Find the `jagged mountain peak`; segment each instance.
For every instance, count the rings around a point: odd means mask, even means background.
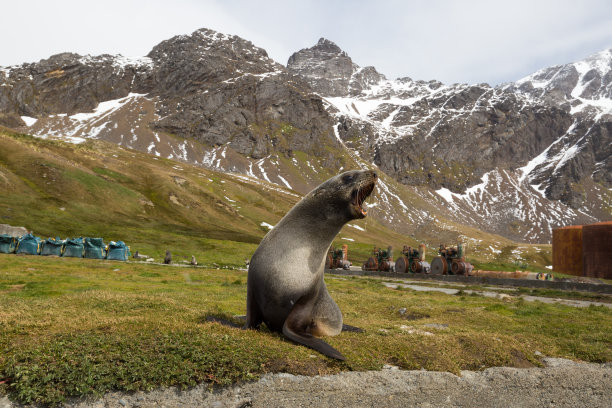
[[[194,57],[217,54],[230,58],[258,60],[268,60],[268,54],[264,49],[257,47],[251,42],[235,35],[230,35],[222,33],[206,28],[201,28],[188,35],[181,35],[175,36],[156,45],[147,56],[155,60],[173,59],[181,57]]]
[[[351,57],[332,41],[322,38],[313,47],[303,49],[291,55],[286,66],[292,72],[301,76],[322,96],[339,96],[356,95],[385,79],[385,76],[377,72],[373,66],[361,67],[352,61]]]
[[[559,74],[572,70],[578,73],[585,74],[593,71],[603,77],[612,70],[612,49],[606,49],[591,55],[581,60],[564,64],[552,66],[539,70],[534,73],[516,81],[517,85],[527,82],[533,82],[535,86],[539,87],[554,79]],[[590,76],[585,79],[589,80],[594,77]]]
[[[315,46],[310,48],[319,52],[319,56],[322,57],[326,56],[328,57],[332,57],[335,55],[348,56],[345,51],[344,51],[335,43],[325,38],[321,37]]]

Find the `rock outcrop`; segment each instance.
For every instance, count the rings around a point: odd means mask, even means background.
[[[124,98],[132,94],[144,95],[155,101],[155,119],[146,124],[152,131],[194,140],[210,147],[226,145],[241,155],[259,159],[276,152],[290,157],[293,149],[326,156],[325,146],[338,145],[331,128],[331,118],[325,110],[321,98],[314,94],[307,83],[288,72],[286,68],[270,59],[264,50],[237,36],[229,36],[206,29],[201,29],[188,36],[178,36],[160,43],[145,57],[135,59],[106,55],[93,57],[67,53],[56,55],[36,63],[2,69],[0,73],[0,124],[13,127],[26,125],[20,117],[42,118],[51,115],[70,116],[78,112],[91,112],[102,102]]]

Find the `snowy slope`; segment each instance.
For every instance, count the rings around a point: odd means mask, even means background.
[[[563,65],[546,68],[506,86],[507,89],[512,89],[537,101],[547,101],[562,106],[569,107],[571,114],[583,118],[587,118],[597,121],[612,121],[612,49],[599,52],[581,61]]]
[[[470,179],[463,188],[459,187],[464,181],[434,182],[436,197],[444,199],[436,205],[446,206],[448,215],[459,222],[465,222],[502,235],[531,242],[547,242],[550,238],[552,229],[563,225],[594,222],[610,218],[611,195],[606,176],[610,169],[610,149],[606,140],[612,109],[612,51],[607,50],[576,63],[545,69],[515,83],[493,88],[485,84],[471,85],[462,84],[446,85],[436,81],[414,81],[409,78],[389,80],[382,76],[357,92],[349,86],[346,91],[328,95],[319,89],[327,104],[327,108],[339,121],[338,127],[349,128],[342,135],[344,141],[363,157],[369,157],[383,169],[401,180],[403,174],[411,171],[409,167],[401,167],[404,161],[430,154],[434,163],[425,171],[431,173],[445,166],[456,169],[464,159]],[[481,143],[480,128],[489,126],[495,132],[510,115],[515,115],[507,129],[499,134],[516,144],[508,143],[491,163],[478,162],[478,148]],[[537,146],[525,140],[527,147],[517,153],[518,127],[532,137]],[[542,127],[557,127],[546,137],[541,137],[537,123]],[[581,194],[571,195],[574,183],[582,188]],[[484,143],[485,147],[498,142],[500,138],[496,137]],[[506,162],[503,151],[515,152]],[[326,60],[321,62],[331,70],[332,64]],[[474,164],[482,169],[478,172],[470,169]],[[353,64],[354,74],[362,69]],[[431,197],[423,196],[424,200],[434,203]],[[388,153],[393,151],[404,152],[396,155]],[[455,155],[452,148],[463,153]],[[408,179],[406,185],[416,181]]]

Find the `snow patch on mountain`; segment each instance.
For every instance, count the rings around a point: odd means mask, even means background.
[[[70,120],[80,122],[87,122],[93,119],[99,120],[104,118],[127,103],[135,98],[146,96],[143,94],[130,93],[128,96],[114,100],[107,101],[99,103],[92,113],[80,113],[68,116]],[[94,137],[97,135],[95,133],[89,137]],[[77,127],[75,131],[77,131],[81,128]]]
[[[536,100],[551,100],[561,106],[565,103],[569,103],[571,115],[583,115],[591,118],[596,122],[612,115],[612,61],[612,48],[595,54],[583,60],[563,65],[543,69],[504,87],[508,89],[512,89]],[[559,94],[558,90],[565,91]]]
[[[34,118],[26,116],[21,116],[21,118],[26,124],[27,127],[32,126],[37,122],[38,118]]]
[[[532,186],[523,184],[525,177],[525,170],[535,166],[535,158],[534,162],[515,172],[511,172],[504,170],[493,170],[482,176],[482,182],[467,189],[461,195],[444,188],[435,191],[452,210],[453,214],[458,220],[462,219],[475,226],[480,225],[483,218],[489,220],[491,226],[504,219],[515,219],[514,223],[528,242],[538,242],[541,238],[550,234],[553,228],[572,224],[577,217],[583,217],[587,214],[582,214],[558,201],[551,201],[542,196],[540,191]],[[592,222],[596,220],[592,217],[586,216]]]

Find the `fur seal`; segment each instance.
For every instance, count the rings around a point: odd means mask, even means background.
[[[328,292],[324,280],[324,268],[327,252],[334,238],[346,222],[365,217],[367,212],[362,206],[364,201],[373,191],[377,178],[376,172],[368,170],[358,171],[348,171],[331,178],[314,189],[295,205],[263,239],[251,259],[248,270],[247,287],[247,318],[245,328],[258,328],[262,322],[272,331],[281,332],[291,340],[312,348],[328,356],[341,360],[345,359],[343,355],[318,337],[338,335],[343,329],[343,321],[341,311]],[[354,328],[345,325],[345,330]]]

